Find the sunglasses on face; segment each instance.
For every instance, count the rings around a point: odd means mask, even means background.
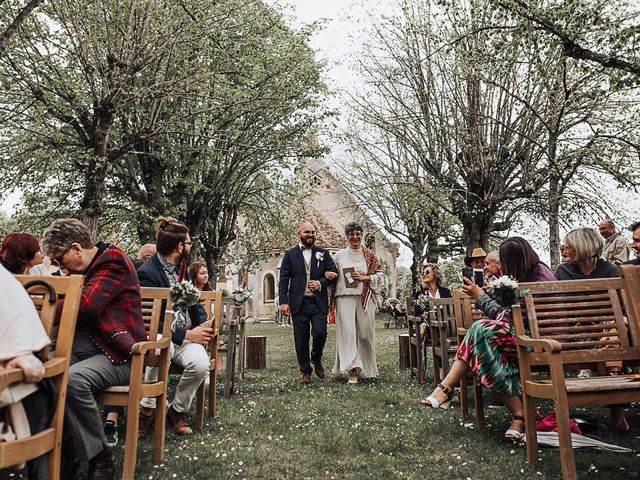
[[[52,263],[57,266],[61,268],[65,268],[66,266],[64,261],[63,258],[70,250],[71,249],[68,249],[62,253],[58,256],[52,257]]]

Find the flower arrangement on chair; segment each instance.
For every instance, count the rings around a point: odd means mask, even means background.
[[[177,282],[170,290],[170,294],[174,311],[179,312],[186,312],[195,305],[201,303],[200,296],[200,292],[191,281],[184,280],[180,282]]]
[[[504,275],[489,282],[489,284],[486,293],[492,298],[503,308],[508,308],[512,305],[516,304],[520,298],[526,295],[528,291],[526,290],[520,290],[517,281],[509,276]]]

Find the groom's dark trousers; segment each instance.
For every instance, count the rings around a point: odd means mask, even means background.
[[[297,358],[300,368],[301,373],[307,374],[311,374],[312,370],[310,362],[319,363],[322,358],[323,349],[326,342],[327,334],[327,313],[320,310],[314,297],[303,297],[302,303],[298,312],[292,315],[294,334],[294,339]],[[310,326],[313,340],[311,354],[309,355]]]

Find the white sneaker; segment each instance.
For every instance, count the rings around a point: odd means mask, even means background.
[[[577,377],[579,379],[583,379],[590,378],[591,376],[591,370],[587,369],[582,369],[584,370],[580,370]]]

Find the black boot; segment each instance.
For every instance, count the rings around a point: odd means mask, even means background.
[[[75,475],[81,463],[74,451],[72,446],[67,442],[63,442],[62,450],[61,455],[61,471],[60,473],[61,479],[67,480],[71,480],[75,478]]]
[[[113,464],[109,450],[106,447],[105,449],[89,461],[88,476],[88,480],[112,480],[114,476],[115,470],[114,464]]]

